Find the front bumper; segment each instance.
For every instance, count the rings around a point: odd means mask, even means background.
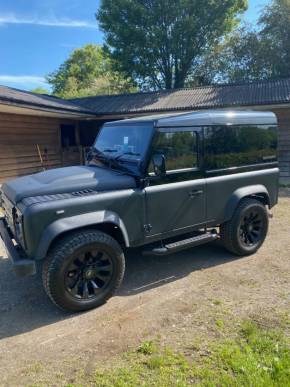
[[[19,250],[14,244],[6,226],[4,218],[0,218],[0,236],[2,239],[4,244],[7,251],[8,257],[12,262],[14,271],[17,277],[23,277],[36,274],[36,266],[35,261],[25,258],[20,255]]]

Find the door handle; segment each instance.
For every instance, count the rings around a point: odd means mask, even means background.
[[[203,194],[203,190],[192,190],[194,191],[190,191],[189,194],[190,198],[193,198],[199,196]]]

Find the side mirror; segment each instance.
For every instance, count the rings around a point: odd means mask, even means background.
[[[165,158],[163,154],[158,154],[158,153],[153,155],[152,160],[155,176],[165,176],[166,174]]]

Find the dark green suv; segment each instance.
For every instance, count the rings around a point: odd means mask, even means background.
[[[279,171],[277,161],[277,121],[275,115],[269,112],[237,111],[216,110],[146,117],[109,123],[103,126],[88,156],[88,165],[50,170],[10,181],[2,186],[1,199],[4,215],[0,222],[0,233],[18,275],[35,274],[37,261],[42,261],[43,284],[48,295],[55,304],[64,309],[74,311],[86,310],[103,304],[121,284],[125,268],[124,251],[132,247],[143,246],[144,254],[164,255],[219,239],[231,253],[242,256],[255,253],[263,243],[268,229],[268,209],[277,204]]]

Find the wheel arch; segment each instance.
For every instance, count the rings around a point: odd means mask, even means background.
[[[255,199],[259,201],[266,206],[267,204],[270,208],[271,205],[269,193],[266,187],[262,185],[253,185],[244,187],[238,189],[233,192],[226,206],[225,212],[225,216],[224,221],[227,221],[231,219],[236,208],[241,201],[246,198],[251,198]]]
[[[49,249],[61,238],[73,231],[88,229],[95,229],[106,233],[118,241],[120,245],[127,247],[130,246],[127,230],[121,218],[117,214],[110,211],[104,211],[100,212],[95,212],[87,214],[83,214],[67,218],[60,219],[50,224],[43,232],[35,256],[35,260],[40,260],[45,258]]]

